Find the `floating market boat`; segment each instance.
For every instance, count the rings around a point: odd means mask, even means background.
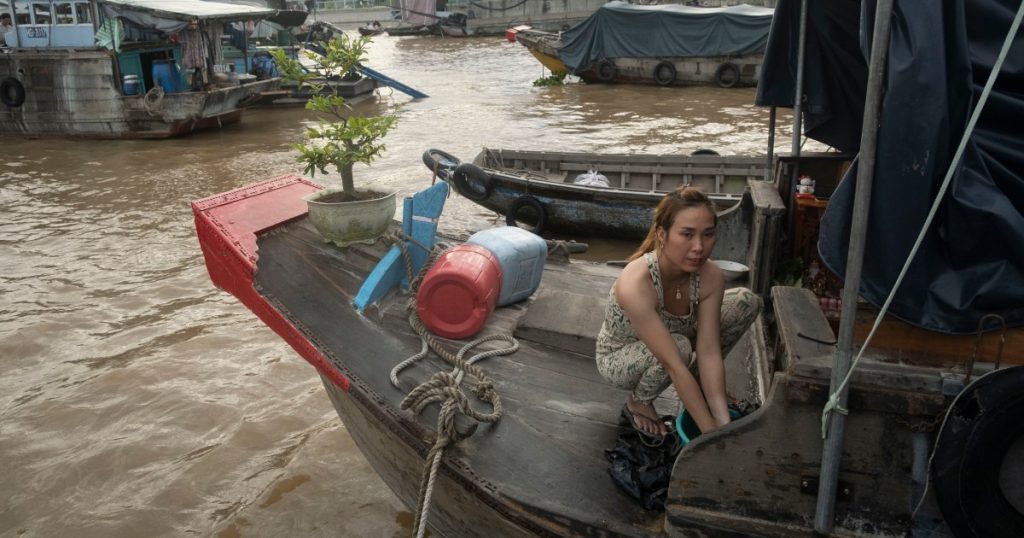
[[[438,175],[451,183],[457,192],[481,205],[506,217],[510,224],[520,221],[532,226],[537,233],[544,231],[568,235],[641,239],[646,235],[654,208],[665,193],[684,185],[699,186],[712,197],[726,221],[735,218],[750,219],[750,214],[743,216],[740,202],[751,181],[763,181],[767,176],[767,161],[765,157],[721,156],[710,150],[700,150],[694,155],[611,154],[499,149],[484,148],[470,163],[462,164],[457,158],[437,150],[431,150],[423,156],[424,163],[433,170],[437,162]],[[736,247],[744,255],[747,249],[745,243]]]
[[[94,0],[90,1],[14,3],[14,31],[6,36],[10,47],[0,55],[0,73],[6,73],[0,84],[0,134],[77,136],[100,138],[158,138],[175,136],[239,121],[247,100],[280,84],[278,79],[256,81],[247,76],[234,74],[223,58],[219,40],[227,24],[274,16],[275,10],[250,6],[194,0],[167,2],[144,0]],[[11,3],[0,1],[0,11],[10,11]]]
[[[534,30],[519,31],[515,36],[541,63],[555,74],[571,73],[588,82],[653,84],[665,86],[678,85],[713,84],[723,87],[756,85],[773,15],[773,9],[744,5],[714,8],[685,6],[672,4],[649,6],[612,1],[597,9],[588,19],[558,34]]]
[[[382,242],[339,248],[323,241],[307,218],[303,197],[320,187],[297,177],[285,177],[193,202],[197,231],[212,281],[236,296],[318,370],[333,405],[368,461],[406,505],[417,508],[417,526],[447,536],[699,536],[974,536],[1016,538],[1024,534],[1024,348],[1024,292],[1016,253],[1024,251],[1024,226],[1006,226],[958,242],[954,222],[985,199],[981,212],[1002,222],[1019,223],[1022,211],[1007,198],[1023,181],[1011,118],[1021,115],[1014,79],[966,92],[1000,70],[990,31],[1011,26],[999,2],[976,2],[945,10],[905,3],[897,20],[889,2],[842,28],[797,25],[800,1],[779,1],[777,67],[798,65],[785,40],[806,31],[819,60],[863,27],[876,27],[871,78],[862,108],[872,129],[862,133],[857,166],[832,168],[793,155],[779,158],[778,195],[796,212],[783,177],[810,170],[817,174],[817,200],[829,199],[819,239],[823,261],[831,264],[835,240],[850,257],[838,337],[812,289],[775,285],[766,297],[772,325],[756,324],[727,358],[729,390],[758,409],[685,445],[675,458],[665,491],[664,512],[644,510],[610,479],[605,454],[626,431],[614,422],[626,394],[601,380],[593,364],[593,343],[615,272],[602,264],[560,260],[549,254],[537,287],[529,297],[491,311],[480,334],[496,339],[469,344],[490,357],[461,355],[465,341],[434,338],[421,348],[424,329],[407,300],[416,296],[414,274],[432,245],[448,185],[441,181],[407,202],[401,235],[390,238],[404,245],[414,267],[404,270],[402,249]],[[909,266],[917,282],[901,287],[888,278],[912,258],[912,238],[945,177],[957,177],[957,191],[943,201],[949,213],[921,248],[920,267]],[[861,295],[871,302],[897,288],[892,333],[867,341],[855,340]],[[813,2],[807,20],[842,20],[848,5]],[[790,106],[836,88],[812,83],[788,96]],[[959,166],[947,140],[964,137],[969,158]],[[764,89],[757,98],[762,105],[787,106],[784,96]],[[853,187],[874,180],[873,194],[849,205]],[[884,83],[880,82],[885,55],[902,60]],[[788,228],[771,236],[754,250],[777,248]],[[501,335],[518,337],[518,347],[502,356]],[[975,78],[946,77],[946,68],[975,70]],[[856,220],[865,214],[878,221],[865,234]],[[864,352],[852,370],[849,363],[855,342]],[[949,110],[983,111],[977,122]],[[956,309],[945,308],[951,294],[967,300]],[[888,39],[893,19],[892,34],[910,33],[919,39]],[[655,403],[666,411],[677,404],[663,398]],[[461,381],[474,385],[471,395],[458,389]],[[991,89],[999,97],[984,105]]]

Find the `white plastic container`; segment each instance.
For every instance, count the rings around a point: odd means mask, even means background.
[[[547,244],[541,237],[518,227],[507,226],[483,230],[472,235],[466,242],[485,247],[495,255],[502,269],[501,289],[497,301],[497,306],[504,306],[527,298],[535,292],[540,284],[547,253]]]

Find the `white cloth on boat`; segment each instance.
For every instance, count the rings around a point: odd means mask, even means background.
[[[590,170],[585,173],[579,175],[574,179],[573,184],[577,185],[607,188],[611,186],[610,185],[607,177],[594,170]]]

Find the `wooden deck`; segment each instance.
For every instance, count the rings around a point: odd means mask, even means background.
[[[529,301],[496,310],[483,332],[512,334],[519,327],[521,349],[514,355],[490,358],[479,364],[494,379],[506,413],[492,427],[484,427],[449,451],[441,473],[450,479],[443,495],[451,502],[480,502],[530,532],[542,534],[657,535],[663,528],[663,514],[643,511],[635,501],[617,489],[608,474],[604,450],[613,447],[621,430],[616,420],[627,393],[603,381],[593,364],[592,349],[608,290],[619,268],[589,263],[560,264],[548,262],[539,292]],[[399,467],[418,469],[433,437],[436,408],[418,417],[400,409],[400,402],[411,389],[436,371],[447,369],[439,358],[426,359],[400,374],[401,389],[394,388],[387,378],[392,367],[419,350],[419,340],[407,322],[404,295],[392,297],[358,316],[350,304],[363,278],[383,252],[382,246],[339,249],[325,243],[304,219],[260,238],[256,288],[313,342],[352,383],[351,392],[331,394],[345,423],[374,467],[407,504],[414,505],[420,475],[394,472]],[[561,319],[568,332],[561,341],[537,330],[551,327],[544,317],[521,323],[535,305],[534,319],[545,307]],[[550,304],[566,300],[567,295],[587,306],[576,319]],[[441,512],[431,524],[470,533],[466,521],[446,521]],[[741,393],[756,385],[737,374],[734,385]],[[676,401],[666,397],[657,404],[664,413],[675,412]],[[735,360],[737,372],[747,372],[746,357]],[[390,462],[401,453],[416,461]],[[408,445],[404,448],[375,446],[382,442]],[[733,355],[752,350],[752,345],[743,345]],[[450,342],[453,353],[463,342]]]

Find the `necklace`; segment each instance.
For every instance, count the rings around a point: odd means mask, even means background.
[[[681,282],[677,282],[675,289],[675,299],[678,300],[682,299],[681,286],[682,282],[680,281]]]

